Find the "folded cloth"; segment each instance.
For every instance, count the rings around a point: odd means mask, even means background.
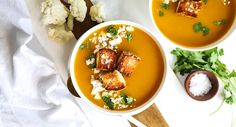
[[[25,1],[13,0],[0,0],[0,57],[0,127],[63,127],[94,126],[101,126],[105,127],[116,126],[118,127],[123,126],[130,126],[128,122],[124,118],[116,116],[108,116],[95,111],[82,100],[74,98],[68,91],[61,75],[59,75],[58,69],[59,65],[54,62],[56,55],[51,55],[42,45],[39,40],[35,35],[35,31],[32,27],[32,20],[29,15],[27,6],[26,6]],[[50,50],[57,50],[56,48]],[[69,45],[64,48],[70,47]]]

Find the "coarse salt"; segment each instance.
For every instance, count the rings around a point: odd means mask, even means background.
[[[189,89],[191,93],[195,96],[203,96],[209,92],[212,87],[211,83],[209,79],[206,74],[196,74],[191,78],[190,83],[190,87]]]

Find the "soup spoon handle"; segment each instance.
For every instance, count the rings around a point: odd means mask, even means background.
[[[146,125],[145,125],[133,117],[132,116],[124,115],[122,116],[127,119],[127,120],[133,124],[138,127],[146,127]]]

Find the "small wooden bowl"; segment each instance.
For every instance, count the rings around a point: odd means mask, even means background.
[[[218,90],[219,86],[218,80],[217,78],[212,72],[204,70],[197,70],[195,71],[194,71],[188,75],[185,81],[185,89],[188,95],[192,98],[199,101],[205,101],[210,99],[215,96]],[[208,93],[202,96],[194,96],[190,91],[190,84],[191,78],[196,74],[203,74],[207,75],[207,76],[209,79],[211,83],[212,87]]]

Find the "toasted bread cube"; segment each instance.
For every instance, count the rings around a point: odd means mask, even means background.
[[[132,76],[131,75],[135,69],[138,63],[141,59],[137,56],[133,54],[130,52],[123,51],[120,56],[118,62],[118,68],[117,68],[119,72],[120,72],[124,75],[130,77],[128,76]]]
[[[198,16],[198,12],[199,13],[202,6],[202,0],[179,0],[178,5],[176,11],[178,13],[184,16],[191,17],[197,18],[196,17]]]
[[[110,71],[114,70],[116,66],[117,54],[116,52],[110,49],[102,48],[104,49],[100,49],[97,54],[96,57],[96,68],[97,70],[106,71]]]
[[[125,88],[126,84],[126,82],[124,78],[120,72],[116,70],[112,71],[114,72],[110,72],[103,74],[100,75],[100,79],[102,82],[102,86],[107,90],[120,90],[124,88]]]

